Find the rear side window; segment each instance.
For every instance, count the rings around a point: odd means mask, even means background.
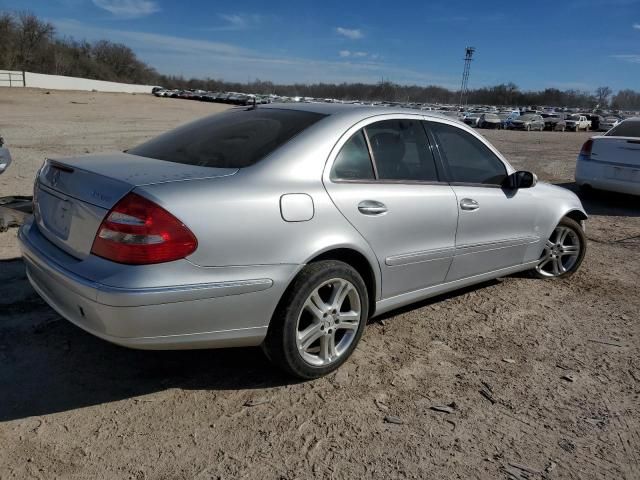
[[[507,176],[506,168],[501,160],[477,138],[469,133],[459,128],[449,125],[433,122],[429,122],[428,126],[436,137],[440,147],[440,152],[448,168],[451,183],[462,183],[496,185],[501,185]]]
[[[435,162],[431,152],[426,134],[420,121],[403,119],[399,120],[387,120],[378,122],[365,127],[371,146],[379,180],[416,181],[438,182],[438,177]]]
[[[349,139],[344,145],[338,154],[334,162],[331,173],[331,180],[373,180],[375,177],[369,153],[363,131],[361,129]]]
[[[627,120],[622,122],[618,125],[605,134],[607,136],[635,137],[640,137],[640,120]]]
[[[226,168],[241,168],[253,165],[271,153],[299,133],[314,124],[326,115],[296,110],[256,108],[257,109],[235,109],[216,115],[207,117],[170,131],[128,151],[131,154],[195,166]]]

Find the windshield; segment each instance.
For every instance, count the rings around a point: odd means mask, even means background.
[[[528,121],[528,120],[532,120],[534,119],[534,115],[531,115],[527,114],[529,115],[524,115],[519,117],[519,120]]]
[[[197,166],[224,168],[241,168],[255,164],[299,133],[323,118],[326,115],[303,111],[280,109],[258,109],[236,109],[201,119],[166,133],[128,151],[131,154],[162,160]]]
[[[632,137],[640,137],[640,119],[636,120],[625,120],[609,131],[604,135],[609,136]]]
[[[573,114],[567,117],[567,120],[579,120],[581,116]]]

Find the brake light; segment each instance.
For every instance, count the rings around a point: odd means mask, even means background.
[[[99,228],[92,247],[91,253],[115,262],[127,264],[150,264],[167,262],[183,258],[195,251],[197,247],[197,239],[189,229],[179,220],[164,209],[148,199],[134,193],[129,193],[114,206],[105,218]]]
[[[584,143],[580,152],[580,155],[586,157],[586,158],[590,158],[591,156],[593,144],[593,140],[589,139]]]

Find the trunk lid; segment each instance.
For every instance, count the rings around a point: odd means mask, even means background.
[[[34,214],[38,227],[46,238],[66,252],[79,259],[83,259],[89,256],[95,235],[102,221],[108,212],[119,200],[136,187],[146,185],[221,177],[235,174],[239,169],[225,168],[199,167],[142,157],[125,153],[114,153],[47,160],[39,173],[34,195]]]

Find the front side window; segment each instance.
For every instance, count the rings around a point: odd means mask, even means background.
[[[474,136],[459,128],[442,123],[430,122],[429,127],[438,141],[442,157],[448,168],[451,183],[463,183],[493,185],[502,185],[507,175],[506,169],[502,161],[482,142]]]
[[[241,168],[253,165],[274,151],[292,138],[324,117],[325,115],[305,111],[265,108],[254,109],[233,109],[226,112],[201,119],[166,133],[128,151],[128,153],[145,157],[196,166],[224,168]]]
[[[415,120],[401,119],[397,120],[388,120],[377,122],[365,127],[366,132],[369,139],[379,179],[397,181],[417,181],[438,182],[438,176],[434,159],[430,149],[427,136],[421,123]]]
[[[375,177],[369,153],[363,131],[360,130],[350,138],[344,145],[336,157],[331,172],[330,179],[335,180],[373,180]]]

